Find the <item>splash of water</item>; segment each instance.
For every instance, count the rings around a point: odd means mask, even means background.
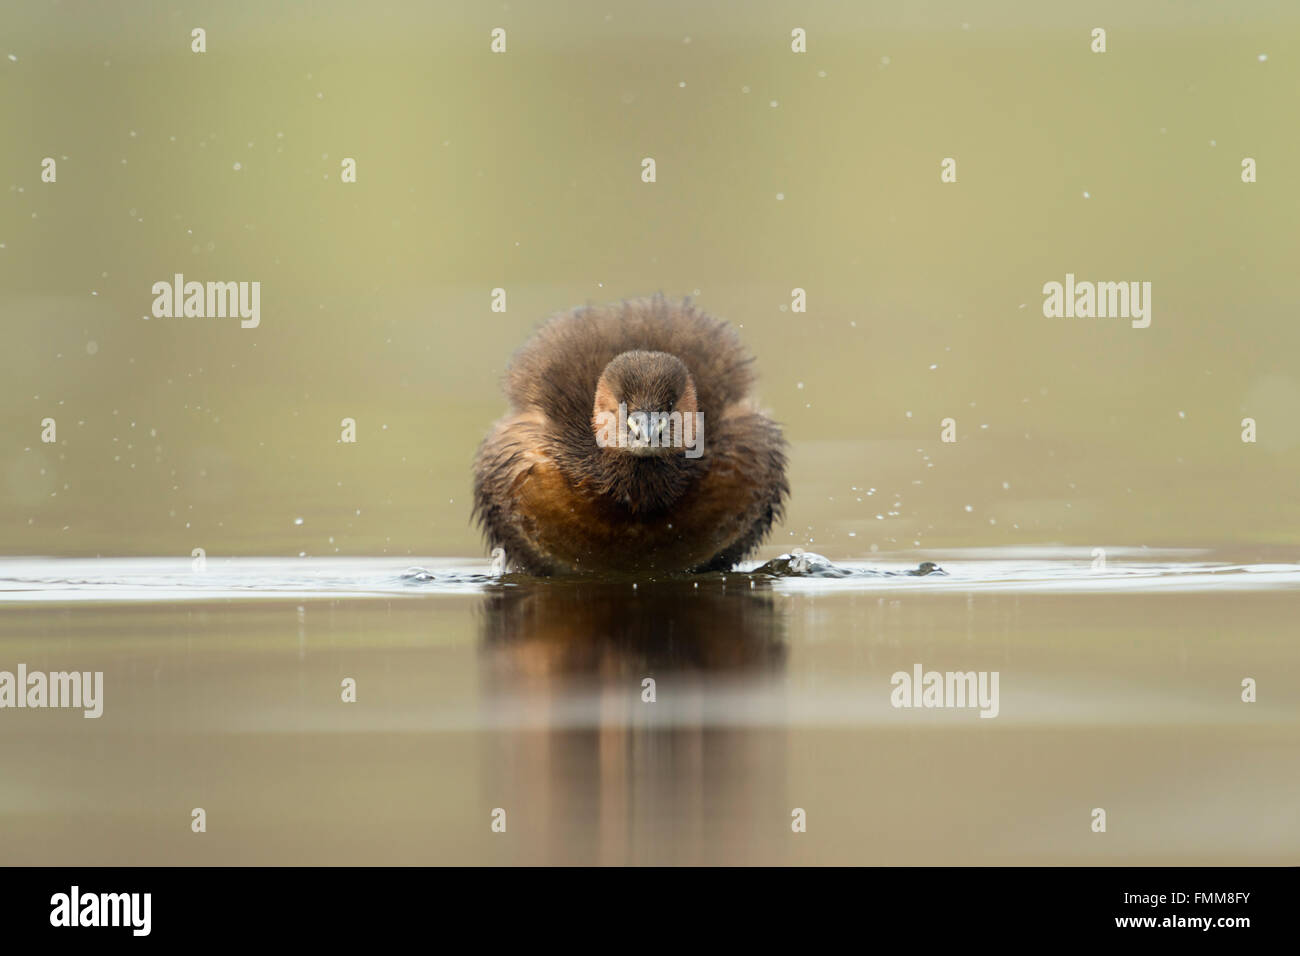
[[[916,569],[898,570],[880,570],[868,568],[854,568],[838,566],[822,555],[806,552],[800,548],[795,548],[790,553],[781,555],[756,568],[751,574],[777,578],[800,577],[831,579],[858,577],[925,576],[933,574],[947,576],[947,572],[934,562],[922,562]]]

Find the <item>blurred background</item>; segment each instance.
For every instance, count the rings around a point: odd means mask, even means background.
[[[1088,5],[1087,12],[1034,3],[567,3],[64,3],[9,4],[0,16],[0,114],[9,136],[0,157],[0,316],[6,339],[0,387],[3,552],[38,554],[483,554],[469,517],[470,459],[503,404],[498,381],[510,354],[550,312],[647,293],[684,294],[737,325],[759,361],[760,395],[791,438],[793,503],[768,552],[800,545],[840,558],[917,547],[1071,545],[1292,546],[1297,542],[1300,391],[1295,168],[1300,8],[1289,2]],[[1152,282],[1152,326],[1134,330],[1125,319],[1045,319],[1041,287],[1069,272],[1082,279]],[[151,285],[180,272],[190,281],[261,281],[261,327],[241,330],[237,319],[153,319]],[[488,51],[493,27],[507,30],[507,54]],[[1240,182],[1244,156],[1258,160],[1258,183]],[[958,182],[940,183],[942,158],[956,158]],[[357,443],[339,443],[343,417],[356,419]],[[1258,443],[1242,443],[1240,420],[1257,419]],[[808,53],[791,53],[792,28],[807,30]],[[57,420],[57,444],[40,443],[43,418]],[[190,53],[192,28],[206,29],[207,53]],[[958,442],[939,442],[941,419],[955,419]],[[357,160],[357,183],[340,182],[342,158]],[[1107,53],[1089,50],[1095,26],[1107,29]],[[57,183],[39,180],[45,156],[57,159]],[[641,182],[642,158],[657,160],[657,183]],[[807,290],[807,313],[790,311],[793,288]],[[507,312],[489,310],[494,287],[507,290]]]

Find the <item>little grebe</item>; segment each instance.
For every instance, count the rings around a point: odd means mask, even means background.
[[[513,357],[504,385],[512,410],[497,422],[478,450],[475,466],[475,514],[492,547],[504,548],[509,568],[537,574],[727,570],[755,550],[781,515],[788,490],[783,438],[778,426],[753,405],[751,360],[730,325],[694,309],[688,300],[676,304],[659,296],[609,306],[579,308],[549,319]]]

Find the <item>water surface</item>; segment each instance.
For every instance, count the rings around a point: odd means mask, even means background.
[[[0,561],[0,669],[103,670],[106,707],[97,721],[73,711],[7,710],[0,717],[0,861],[8,863],[1295,863],[1300,857],[1300,659],[1293,623],[1300,617],[1300,564],[1224,562],[1215,554],[1111,554],[1103,571],[1085,553],[929,554],[947,573],[911,577],[917,557],[888,555],[841,578],[738,573],[656,581],[548,581],[492,574],[479,562],[382,560],[210,560],[202,574],[180,559]],[[890,706],[892,673],[924,669],[1000,672],[1000,709],[994,720],[969,709],[903,709]],[[207,833],[190,832],[191,808],[207,810]],[[1090,831],[1092,808],[1107,809],[1107,833]],[[791,833],[792,809],[807,811],[808,832]],[[507,833],[490,832],[493,809],[507,810]],[[1242,703],[1241,681],[1258,681],[1258,702]],[[356,680],[357,702],[340,700],[343,679]],[[642,701],[644,679],[655,679],[656,701]]]

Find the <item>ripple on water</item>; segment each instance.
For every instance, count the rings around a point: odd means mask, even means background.
[[[187,558],[0,558],[0,603],[73,602],[169,602],[227,600],[393,597],[481,592],[500,587],[552,587],[595,582],[635,586],[656,581],[692,582],[697,586],[747,587],[826,592],[902,589],[1047,592],[1300,589],[1300,565],[1134,560],[1094,568],[1087,558],[1072,558],[1044,549],[1040,557],[1029,556],[1023,548],[1004,558],[984,550],[975,557],[956,549],[942,562],[915,563],[887,555],[870,565],[836,561],[798,549],[763,563],[726,573],[608,578],[548,579],[501,572],[502,563],[457,559],[432,559],[415,566],[390,558],[209,558],[201,571]]]

